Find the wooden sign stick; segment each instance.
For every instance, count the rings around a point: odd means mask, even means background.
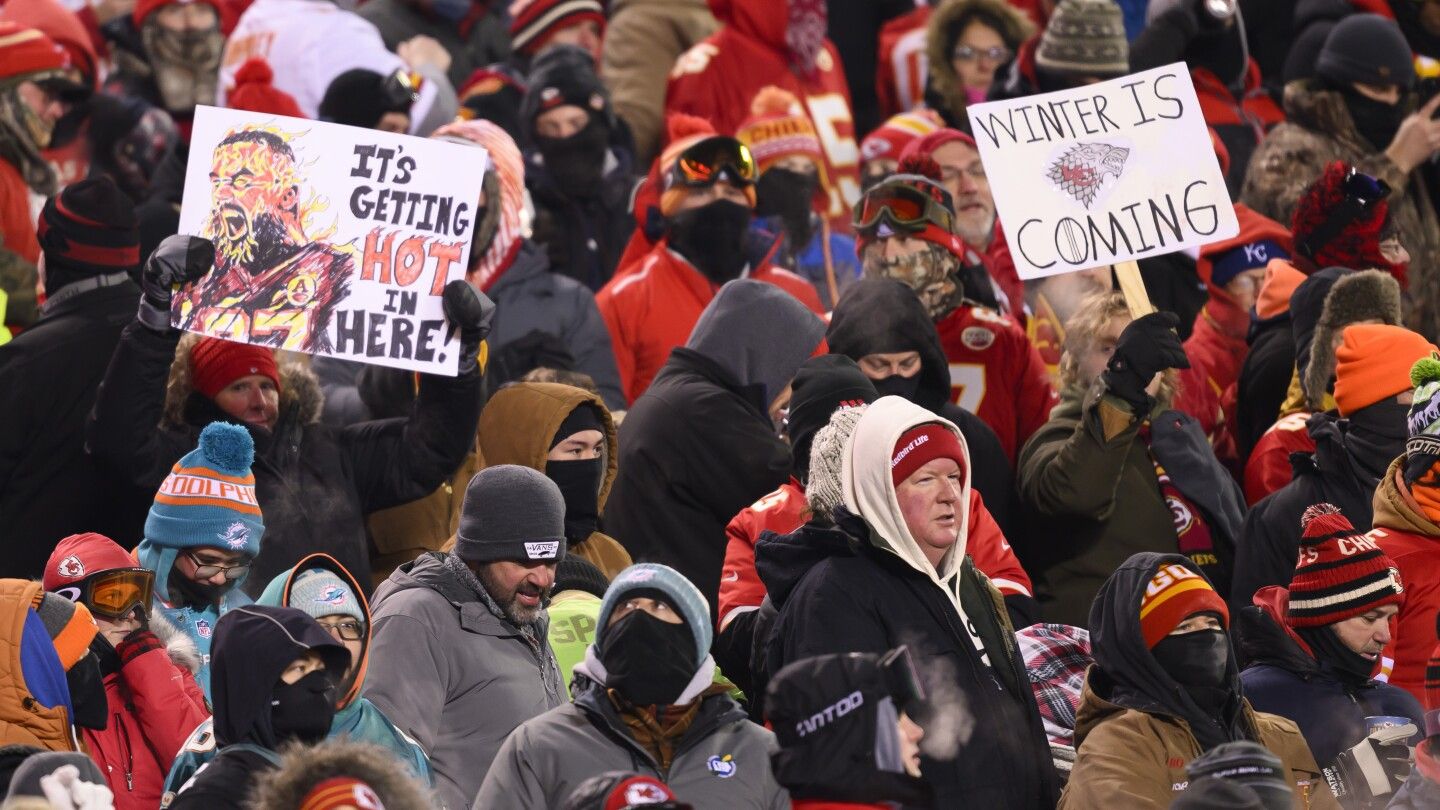
[[[1132,319],[1136,319],[1156,311],[1150,300],[1137,264],[1133,259],[1116,263],[1112,266],[1120,288],[1126,300]]]

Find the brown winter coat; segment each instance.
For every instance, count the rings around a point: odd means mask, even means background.
[[[1389,200],[1389,210],[1403,244],[1411,255],[1406,296],[1407,326],[1431,338],[1440,335],[1440,225],[1423,181],[1416,171],[1406,175],[1382,152],[1386,145],[1370,146],[1359,134],[1338,92],[1320,89],[1311,79],[1288,83],[1283,97],[1287,119],[1270,131],[1251,158],[1239,201],[1260,213],[1288,225],[1304,189],[1321,175],[1326,165],[1340,159],[1387,182],[1393,190]]]
[[[426,499],[371,515],[370,526],[377,553],[373,565],[376,586],[394,569],[426,551],[451,549],[465,490],[473,475],[486,467],[502,464],[518,464],[543,472],[551,439],[565,418],[582,403],[589,402],[600,408],[606,423],[606,468],[598,498],[602,512],[617,470],[617,436],[613,422],[599,397],[581,389],[553,383],[520,383],[507,386],[493,396],[481,415],[476,449],[470,453],[454,476]],[[587,560],[611,578],[631,564],[630,556],[617,541],[597,531],[586,540],[571,546],[567,551]]]
[[[67,711],[62,705],[47,709],[37,702],[25,681],[22,669],[22,641],[28,610],[42,590],[40,582],[15,579],[0,579],[0,665],[0,745],[22,744],[36,746],[49,751],[75,751],[76,747]]]
[[[966,111],[967,97],[963,86],[952,65],[951,54],[961,32],[958,25],[962,17],[978,12],[999,23],[1001,27],[998,33],[1009,48],[1014,52],[1035,33],[1035,26],[1024,13],[1005,0],[946,0],[930,16],[926,24],[926,53],[929,69],[926,100],[931,104],[943,102],[950,117],[956,122],[968,122]]]
[[[1090,808],[1162,809],[1170,807],[1177,794],[1189,784],[1185,766],[1202,753],[1185,720],[1121,707],[1096,695],[1087,676],[1076,720],[1075,738],[1077,754],[1071,775],[1059,802],[1059,810]],[[1283,761],[1294,780],[1294,807],[1298,810],[1339,808],[1296,724],[1286,718],[1254,711],[1246,700],[1243,710],[1251,725],[1259,730],[1260,742]]]
[[[664,143],[663,114],[668,76],[677,58],[718,29],[719,25],[704,0],[614,0],[610,6],[601,71],[602,80],[610,90],[615,111],[629,125],[634,141],[637,166],[648,167]]]

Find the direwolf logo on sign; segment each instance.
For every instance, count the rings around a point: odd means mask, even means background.
[[[722,756],[718,755],[710,757],[707,762],[708,769],[719,778],[731,778],[736,772],[737,766],[732,755],[728,754]]]
[[[559,541],[543,541],[541,542],[525,542],[525,546],[527,557],[532,560],[539,559],[553,559],[558,556]]]
[[[1046,174],[1057,189],[1089,209],[1106,185],[1106,177],[1111,178],[1110,187],[1120,178],[1130,152],[1129,148],[1103,143],[1089,143],[1070,146],[1060,157],[1051,163]]]

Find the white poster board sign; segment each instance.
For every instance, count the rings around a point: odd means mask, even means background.
[[[968,106],[967,112],[1020,278],[1031,279],[1172,252],[1234,237],[1239,227],[1187,67],[1178,63],[1074,89]]]
[[[208,237],[216,246],[215,268],[200,281],[181,290],[173,300],[172,323],[182,329],[242,342],[431,373],[455,375],[459,358],[458,337],[443,318],[441,294],[447,282],[464,278],[487,159],[484,149],[329,123],[211,107],[198,107],[192,135],[179,233]]]

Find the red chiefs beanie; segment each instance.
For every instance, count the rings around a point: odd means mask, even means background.
[[[227,96],[227,106],[232,109],[300,118],[308,118],[291,95],[273,86],[273,70],[267,61],[260,57],[252,57],[241,65],[234,77],[234,85]]]
[[[1146,647],[1152,649],[1175,629],[1178,624],[1194,614],[1207,612],[1217,614],[1228,628],[1229,615],[1226,604],[1203,574],[1182,564],[1168,563],[1159,568],[1148,585],[1140,605],[1140,625]]]
[[[894,446],[891,459],[892,483],[897,486],[926,463],[939,458],[948,458],[954,460],[963,472],[965,465],[965,452],[953,431],[940,424],[930,423],[915,427],[903,433]]]
[[[910,156],[933,157],[934,152],[941,147],[952,142],[959,142],[978,150],[975,140],[970,136],[957,130],[949,128],[940,128],[910,142],[901,153],[901,159]]]
[[[60,541],[51,555],[44,570],[43,585],[46,591],[56,591],[63,587],[73,584],[99,572],[140,567],[137,561],[120,546],[108,537],[97,533],[84,533],[69,536]]]
[[[204,337],[191,350],[189,358],[194,389],[211,400],[223,389],[240,378],[251,375],[262,375],[268,377],[279,391],[281,385],[273,351],[267,348],[210,337]]]
[[[1321,502],[1310,507],[1302,515],[1302,534],[1298,563],[1289,589],[1290,597],[1285,621],[1293,628],[1318,627],[1336,623],[1385,605],[1404,605],[1404,594],[1397,566],[1375,542],[1357,531],[1335,505]]]

